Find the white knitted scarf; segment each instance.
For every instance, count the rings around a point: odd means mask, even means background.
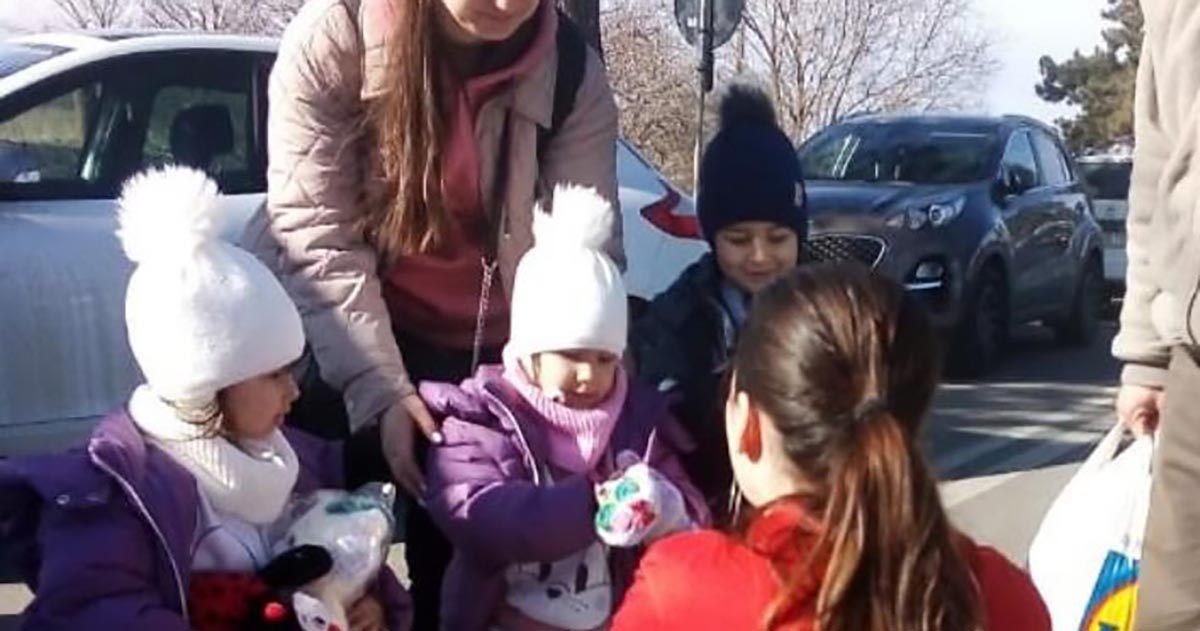
[[[216,510],[254,524],[262,525],[270,523],[279,517],[294,488],[299,473],[299,463],[294,450],[279,429],[261,440],[239,440],[236,444],[224,436],[205,437],[203,428],[179,419],[175,411],[144,384],[135,391],[130,401],[129,410],[134,422],[150,442],[162,450],[194,476],[201,491]]]

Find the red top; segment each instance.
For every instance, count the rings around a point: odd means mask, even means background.
[[[428,254],[399,257],[386,272],[384,294],[394,326],[399,330],[440,347],[467,350],[473,345],[483,272],[482,261],[489,232],[480,185],[480,150],[475,131],[475,122],[483,105],[499,93],[516,78],[533,70],[555,46],[557,21],[554,2],[543,2],[537,33],[527,50],[512,64],[497,71],[457,81],[446,71],[453,84],[451,91],[453,106],[447,121],[447,134],[442,161],[443,201],[455,225],[442,247]],[[498,273],[494,279],[484,337],[485,346],[495,348],[507,340],[509,307]]]
[[[787,550],[797,550],[795,528],[806,516],[795,504],[772,507],[752,525],[745,543],[711,530],[677,535],[653,545],[642,560],[635,580],[616,616],[611,631],[668,631],[675,629],[694,631],[760,630],[765,612],[778,594],[780,583],[769,559]],[[1028,576],[992,548],[979,546],[965,539],[969,548],[969,561],[982,589],[987,631],[1050,631],[1049,614]],[[811,613],[788,627],[786,631],[815,631]]]

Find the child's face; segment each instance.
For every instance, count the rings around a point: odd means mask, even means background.
[[[531,377],[542,391],[557,398],[560,403],[574,409],[592,409],[602,404],[612,391],[616,380],[619,358],[609,352],[590,350],[574,350],[540,353],[531,359]]]
[[[799,254],[799,244],[796,232],[782,225],[768,222],[741,222],[725,228],[718,232],[714,241],[716,258],[722,274],[738,288],[749,293],[756,293],[797,266]]]
[[[238,438],[249,439],[262,439],[282,425],[285,415],[290,411],[291,405],[300,394],[289,368],[285,367],[273,372],[258,376],[225,388],[218,395],[224,422],[224,429]]]

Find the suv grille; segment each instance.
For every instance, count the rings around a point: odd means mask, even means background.
[[[810,238],[806,245],[804,258],[811,262],[830,262],[855,261],[873,268],[882,260],[886,247],[884,241],[876,237],[860,235],[817,235]]]

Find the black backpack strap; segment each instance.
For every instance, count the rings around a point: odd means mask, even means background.
[[[577,25],[566,15],[559,10],[556,42],[557,54],[557,67],[554,91],[551,126],[547,129],[538,127],[537,144],[537,156],[540,163],[551,141],[555,137],[574,108],[578,91],[583,81],[587,63],[587,43]]]

